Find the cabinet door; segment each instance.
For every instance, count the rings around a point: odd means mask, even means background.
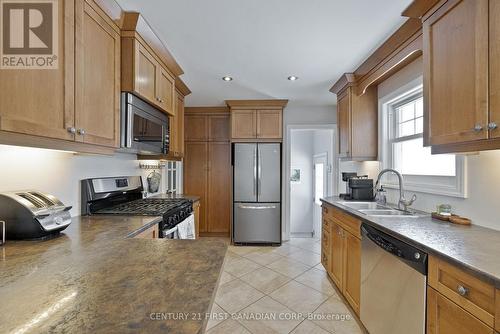
[[[342,272],[343,270],[343,261],[344,257],[343,252],[344,252],[343,241],[343,230],[338,224],[334,223],[332,224],[331,243],[331,254],[330,258],[331,260],[330,265],[331,271],[329,272],[331,278],[340,290],[342,290],[343,278]]]
[[[493,334],[494,330],[454,303],[442,295],[432,288],[428,286],[427,291],[427,334],[467,334],[471,333],[478,334]]]
[[[177,136],[176,134],[177,142],[177,153],[178,151],[180,157],[183,157],[184,153],[184,98],[181,94],[177,93],[176,96],[176,113],[175,115],[177,127]]]
[[[199,227],[200,232],[207,232],[207,222],[206,218],[207,206],[207,194],[208,182],[207,178],[208,172],[208,143],[204,142],[187,142],[185,146],[184,177],[184,193],[200,197],[200,202]]]
[[[497,126],[490,129],[490,138],[500,138],[500,57],[500,20],[498,19],[500,16],[500,1],[490,1],[490,32],[489,36],[490,40],[489,47],[490,48],[489,65],[490,85],[489,89],[490,95],[490,117],[489,122]]]
[[[174,98],[175,92],[175,80],[173,76],[166,70],[162,67],[158,65],[158,81],[157,86],[158,90],[157,94],[158,100],[158,106],[166,112],[172,115],[176,114],[175,113],[174,106],[175,102]]]
[[[488,0],[450,0],[423,23],[424,49],[424,114],[427,143],[431,145],[437,145],[464,142],[487,138],[488,106]]]
[[[225,233],[229,233],[230,223],[230,182],[231,178],[230,165],[230,142],[211,142],[208,144],[209,150],[208,159],[208,194],[207,199],[208,211],[207,209],[208,232]]]
[[[135,91],[144,98],[155,104],[159,103],[157,92],[158,94],[157,82],[159,81],[157,77],[159,72],[159,65],[156,60],[142,44],[135,40],[136,45],[135,70]]]
[[[231,113],[231,128],[232,138],[237,139],[251,139],[256,138],[256,114],[255,110],[233,110]]]
[[[257,110],[257,138],[278,139],[282,138],[282,110]]]
[[[59,139],[74,140],[75,135],[67,130],[74,127],[74,43],[74,1],[59,1],[55,2],[58,7],[58,68],[43,70],[0,70],[0,130]]]
[[[351,104],[349,92],[347,91],[339,95],[337,102],[337,118],[339,137],[339,154],[342,156],[349,156],[350,152],[351,142],[351,123],[350,116]]]
[[[213,116],[209,116],[208,120],[209,122],[209,141],[229,141],[229,115],[215,115]]]
[[[361,240],[349,233],[344,231],[344,252],[343,285],[343,293],[345,297],[357,314],[359,315],[360,300],[361,272]]]
[[[185,115],[184,122],[185,120],[185,141],[208,141],[208,117],[203,115]]]
[[[94,8],[85,1],[76,1],[76,7],[76,69],[76,101],[75,126],[78,130],[76,140],[88,143],[118,148],[120,127],[119,119],[120,115],[120,35],[118,27],[114,26],[112,22],[97,6]]]

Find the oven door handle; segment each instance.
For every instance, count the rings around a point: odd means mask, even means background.
[[[172,228],[167,230],[163,230],[162,235],[163,233],[163,237],[167,236],[165,235],[175,234],[173,233],[178,233],[178,227],[176,226]]]

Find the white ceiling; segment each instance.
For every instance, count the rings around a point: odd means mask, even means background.
[[[343,72],[353,71],[360,63],[405,21],[399,14],[412,0],[188,0],[117,0],[123,9],[141,12],[174,56],[185,72],[182,78],[193,92],[186,100],[187,106],[208,106],[223,105],[225,99],[285,98],[290,100],[290,104],[320,106],[335,104],[335,96],[327,91]],[[231,82],[224,82],[220,78],[228,74],[235,79]],[[300,79],[294,82],[286,80],[289,75],[297,75]]]

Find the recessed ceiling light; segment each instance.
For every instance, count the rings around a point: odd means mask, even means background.
[[[295,81],[299,79],[297,76],[292,76],[294,75],[288,77],[289,82],[290,81]]]
[[[223,79],[221,80],[228,82],[233,80],[233,78],[229,76],[225,76],[221,78]]]

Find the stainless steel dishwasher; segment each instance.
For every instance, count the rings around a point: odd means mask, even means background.
[[[427,265],[428,257],[426,253],[370,226],[363,223],[361,228],[362,236],[361,286],[360,317],[362,322],[370,334],[424,334],[426,322],[426,295]]]

